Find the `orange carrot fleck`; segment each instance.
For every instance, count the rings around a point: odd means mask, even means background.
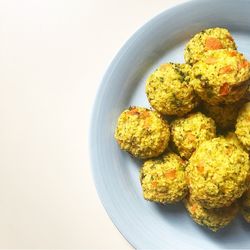
[[[249,67],[249,62],[246,60],[242,60],[238,65],[239,70],[240,69],[244,68]]]
[[[158,184],[157,181],[152,181],[152,183],[151,183],[154,188],[156,188]]]
[[[214,57],[208,57],[205,61],[205,63],[211,65],[211,64],[215,64],[217,61],[218,60]]]
[[[227,149],[226,152],[227,155],[231,155],[233,151],[233,147],[232,149],[231,147]]]
[[[224,74],[226,74],[232,72],[233,70],[232,66],[229,65],[221,68],[220,67],[219,73]]]
[[[150,116],[149,112],[146,110],[144,111],[140,114],[140,115],[142,119],[144,119]]]
[[[191,212],[194,213],[198,206],[196,205],[198,204],[192,204],[191,208]]]
[[[127,114],[132,115],[138,115],[141,113],[135,108],[132,109],[127,112]]]
[[[188,141],[192,142],[196,140],[196,138],[191,132],[189,133],[188,133],[186,137]]]
[[[237,52],[233,50],[234,51],[229,51],[229,55],[232,56],[232,57],[237,55]]]
[[[197,165],[197,169],[200,174],[203,174],[204,172],[204,167],[199,165],[198,167]]]
[[[165,174],[166,177],[170,179],[175,179],[176,177],[176,170],[174,169],[167,171]]]
[[[221,96],[225,96],[229,94],[230,90],[228,83],[224,83],[220,88],[219,93]]]
[[[205,49],[208,50],[213,50],[222,49],[223,47],[223,46],[220,40],[214,37],[208,37],[205,41]]]
[[[204,162],[201,160],[198,164],[196,168],[197,168],[198,172],[200,172],[202,175],[204,172]]]

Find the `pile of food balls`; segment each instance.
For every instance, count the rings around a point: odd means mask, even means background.
[[[152,109],[140,107],[131,107],[121,113],[115,132],[115,137],[121,149],[126,151],[133,156],[145,160],[139,173],[144,199],[164,204],[170,204],[183,201],[188,212],[195,222],[216,231],[230,223],[239,211],[248,223],[250,220],[250,163],[249,159],[250,145],[250,106],[248,89],[250,76],[250,64],[246,59],[237,49],[234,40],[228,30],[223,28],[210,28],[195,35],[187,44],[184,52],[185,64],[173,63],[168,63],[161,65],[148,77],[146,85],[146,94]]]

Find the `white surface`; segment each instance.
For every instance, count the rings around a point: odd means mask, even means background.
[[[0,2],[0,113],[1,117],[0,134],[0,248],[68,248],[97,249],[131,249],[109,219],[98,199],[92,179],[88,151],[88,130],[91,108],[102,74],[121,45],[146,21],[171,5],[182,1],[146,0],[115,0],[49,1],[8,0]]]

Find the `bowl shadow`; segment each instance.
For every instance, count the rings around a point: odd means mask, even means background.
[[[199,234],[203,237],[207,238],[208,240],[213,241],[215,245],[217,245],[221,248],[232,249],[249,249],[245,247],[245,236],[250,233],[250,223],[247,223],[242,217],[238,215],[230,224],[216,232],[214,232],[207,228],[199,225],[195,222],[192,219],[187,212],[183,203],[181,202],[175,204],[164,205],[160,204],[153,204],[157,212],[170,223],[174,225],[177,223],[181,223],[186,230],[186,233],[189,234],[189,232],[193,233],[193,229]],[[239,248],[239,243],[243,247]]]
[[[168,216],[175,216],[179,215],[183,213],[185,214],[185,209],[184,205],[180,202],[179,203],[173,204],[164,204],[166,205],[156,203],[154,204],[156,209],[160,214]]]
[[[246,223],[243,218],[238,218],[241,216],[237,216],[230,224],[216,232],[214,232],[207,228],[199,225],[194,222],[196,224],[198,233],[202,234],[202,236],[211,240],[217,245],[222,248],[231,249],[249,249],[248,247],[246,248],[245,245],[244,240],[245,242],[245,238],[244,236],[248,235],[250,231],[250,224]],[[191,217],[190,220],[192,220]]]

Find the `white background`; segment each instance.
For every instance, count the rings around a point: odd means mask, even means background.
[[[130,245],[123,238],[108,217],[98,198],[93,182],[88,152],[88,130],[92,105],[103,73],[120,47],[138,28],[155,15],[182,0],[70,0],[66,1],[28,0],[0,0],[0,248],[56,248],[109,249],[131,249]]]

